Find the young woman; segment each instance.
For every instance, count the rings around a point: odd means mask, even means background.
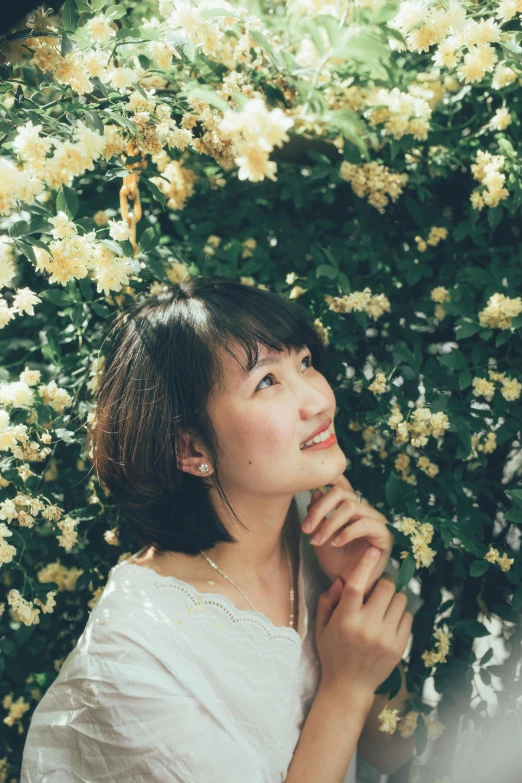
[[[108,582],[78,642],[34,712],[24,750],[21,783],[117,781],[199,783],[354,783],[357,742],[369,760],[390,772],[411,755],[411,742],[379,734],[375,717],[387,700],[373,694],[403,656],[412,624],[405,597],[382,575],[392,544],[383,517],[360,498],[343,475],[347,462],[335,436],[336,399],[323,373],[324,349],[307,311],[281,296],[219,277],[199,277],[139,303],[115,321],[97,397],[96,414],[89,433],[90,458],[143,548],[111,569]],[[336,551],[324,541],[316,550],[299,528],[305,516],[329,539],[342,528],[352,540]],[[329,484],[332,490],[312,496],[310,490]]]

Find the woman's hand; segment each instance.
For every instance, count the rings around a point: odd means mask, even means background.
[[[387,519],[363,498],[359,504],[357,494],[346,477],[342,473],[333,483],[324,496],[320,489],[314,491],[307,514],[302,523],[302,530],[312,535],[312,542],[316,547],[317,560],[328,577],[333,581],[339,575],[346,581],[363,554],[369,546],[377,547],[381,552],[365,592],[367,596],[383,572],[390,556],[393,544],[393,536],[387,527]],[[331,545],[334,538],[340,539],[338,547]],[[318,536],[318,542],[313,541],[314,536]],[[331,515],[326,519],[327,514]]]

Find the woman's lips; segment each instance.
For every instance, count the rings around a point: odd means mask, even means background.
[[[305,447],[300,451],[320,450],[331,447],[333,445],[337,442],[337,439],[335,433],[332,433],[330,437],[326,440],[308,447]]]

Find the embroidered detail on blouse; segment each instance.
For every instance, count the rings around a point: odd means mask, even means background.
[[[289,626],[276,626],[264,613],[247,609],[238,609],[226,595],[209,592],[201,593],[188,583],[171,576],[159,574],[152,569],[136,564],[128,562],[124,560],[112,569],[113,571],[124,566],[128,569],[139,569],[143,577],[149,581],[155,588],[162,589],[173,587],[186,595],[193,605],[193,610],[198,611],[202,609],[207,605],[215,606],[225,613],[229,621],[233,623],[248,623],[253,624],[261,628],[271,640],[283,640],[289,642],[297,647],[301,646],[304,640],[296,629]],[[189,613],[192,609],[189,605],[186,609]],[[300,604],[304,607],[304,603],[300,598]],[[178,624],[183,620],[177,620]]]

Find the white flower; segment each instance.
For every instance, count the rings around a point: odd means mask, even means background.
[[[20,315],[26,313],[30,315],[34,315],[34,305],[40,303],[42,300],[30,288],[26,287],[27,288],[20,289],[13,298],[13,307]]]
[[[127,223],[124,221],[109,220],[109,233],[112,239],[119,241],[124,241],[130,239],[131,235],[130,229]]]
[[[102,14],[98,15],[89,20],[85,26],[85,28],[94,42],[101,43],[108,41],[111,37],[115,36],[116,32],[106,17]]]
[[[502,131],[510,125],[512,121],[512,117],[507,108],[502,106],[501,108],[497,109],[495,115],[490,119],[489,123],[490,127],[494,130]]]
[[[72,237],[77,233],[75,225],[69,218],[65,212],[59,211],[56,216],[48,219],[49,221],[54,227],[51,233],[54,239],[63,239]]]
[[[17,273],[14,257],[14,251],[13,246],[7,237],[0,236],[0,288],[1,288],[7,285]]]
[[[9,383],[4,383],[0,384],[0,402],[6,405],[10,404],[15,407],[32,406],[34,399],[34,394],[31,388],[26,383],[19,381]]]
[[[113,67],[108,73],[108,79],[112,87],[118,90],[124,90],[129,88],[134,85],[138,78],[138,74],[131,68],[127,67]]]
[[[0,410],[0,431],[5,431],[9,425],[9,416],[8,412],[4,410]]]

